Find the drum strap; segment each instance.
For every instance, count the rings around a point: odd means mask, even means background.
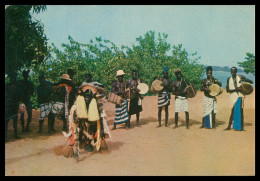
[[[124,81],[124,82],[125,92],[126,90],[126,81]],[[130,89],[129,92],[129,100],[131,100],[130,97]]]
[[[195,95],[195,92],[193,86],[191,86],[191,82],[189,85],[192,89],[192,90]],[[187,86],[188,86],[186,81],[184,80],[186,79],[183,79],[186,85]]]

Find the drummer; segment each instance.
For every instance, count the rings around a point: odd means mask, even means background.
[[[168,77],[168,73],[169,69],[167,66],[164,66],[163,69],[162,74],[163,72],[163,77],[160,79],[162,82],[163,89],[159,92],[158,97],[158,119],[159,125],[156,127],[161,127],[161,114],[163,106],[165,109],[165,127],[167,127],[169,113],[168,115],[168,107],[170,104],[170,102],[171,98],[170,93],[172,89],[172,84],[173,84],[172,80]]]
[[[203,104],[203,111],[202,126],[199,128],[215,128],[215,124],[217,109],[217,101],[216,96],[211,96],[210,93],[209,86],[213,84],[216,84],[220,86],[221,88],[222,84],[219,80],[218,80],[212,76],[212,74],[213,70],[211,66],[209,66],[206,68],[206,72],[207,78],[203,79],[201,82],[201,91],[204,91]]]
[[[116,105],[115,112],[114,125],[112,129],[113,130],[117,129],[116,128],[116,125],[119,124],[126,123],[125,126],[126,130],[127,128],[127,124],[129,120],[128,109],[128,103],[127,99],[126,92],[127,85],[124,80],[124,76],[125,74],[123,70],[118,70],[116,76],[118,80],[113,82],[112,84],[111,91],[122,98],[123,98],[122,105]]]
[[[178,126],[178,113],[181,112],[185,112],[186,123],[186,127],[188,130],[189,126],[189,117],[188,104],[187,93],[185,89],[187,86],[187,84],[191,84],[186,80],[185,81],[182,77],[182,74],[180,69],[176,69],[178,70],[175,70],[175,75],[177,78],[178,79],[173,82],[173,86],[172,91],[175,96],[175,127],[173,128],[177,128]]]
[[[129,129],[130,127],[131,114],[132,115],[136,114],[136,125],[139,126],[139,120],[140,112],[142,111],[142,107],[141,102],[139,99],[143,99],[143,98],[139,93],[140,91],[137,87],[140,82],[141,84],[141,79],[137,79],[137,72],[136,70],[132,70],[132,79],[131,79],[127,81],[128,87],[129,87],[131,92],[133,92],[134,96],[131,100],[130,98],[129,114],[129,118],[128,125]]]
[[[230,93],[232,108],[228,126],[225,130],[230,130],[232,122],[233,122],[233,129],[242,131],[243,130],[244,114],[243,115],[244,99],[245,97],[240,86],[242,82],[247,82],[252,84],[253,82],[245,77],[241,75],[237,75],[237,69],[236,67],[232,67],[231,70],[231,74],[232,76],[227,79],[226,91],[229,93]]]

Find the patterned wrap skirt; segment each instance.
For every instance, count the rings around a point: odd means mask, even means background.
[[[115,107],[115,113],[114,124],[121,124],[127,122],[128,122],[129,118],[127,117],[129,117],[128,110],[128,102],[127,100],[123,100],[122,103],[122,105],[121,106],[117,105]]]
[[[158,108],[163,107],[169,105],[170,105],[170,103],[171,97],[169,92],[164,91],[164,92],[159,93],[158,96]]]

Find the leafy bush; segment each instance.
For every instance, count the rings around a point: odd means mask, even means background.
[[[246,53],[247,57],[245,57],[246,61],[242,62],[238,62],[238,65],[244,69],[244,72],[248,73],[246,74],[251,73],[254,75],[255,75],[255,58],[254,54],[250,53]]]

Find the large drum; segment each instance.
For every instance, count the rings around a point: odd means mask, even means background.
[[[163,88],[162,84],[161,86],[162,82],[163,81],[156,79],[158,80],[154,80],[152,83],[151,88],[151,92],[154,93],[159,93]]]
[[[210,93],[209,94],[214,97],[219,95],[223,92],[222,88],[218,85],[217,84],[213,84],[209,86]]]
[[[119,96],[112,92],[109,93],[108,101],[112,103],[116,104],[120,106],[122,105],[123,98]]]
[[[147,93],[149,89],[148,85],[144,83],[139,83],[137,87],[140,91],[139,94],[143,94],[142,95]]]
[[[243,83],[242,83],[240,87],[241,87],[242,91],[243,94],[246,95],[250,95],[253,91],[253,86],[249,83],[245,82]]]
[[[197,92],[193,84],[190,84],[190,86],[187,86],[185,89],[186,93],[187,91],[187,96],[188,98],[192,98],[195,97]]]

